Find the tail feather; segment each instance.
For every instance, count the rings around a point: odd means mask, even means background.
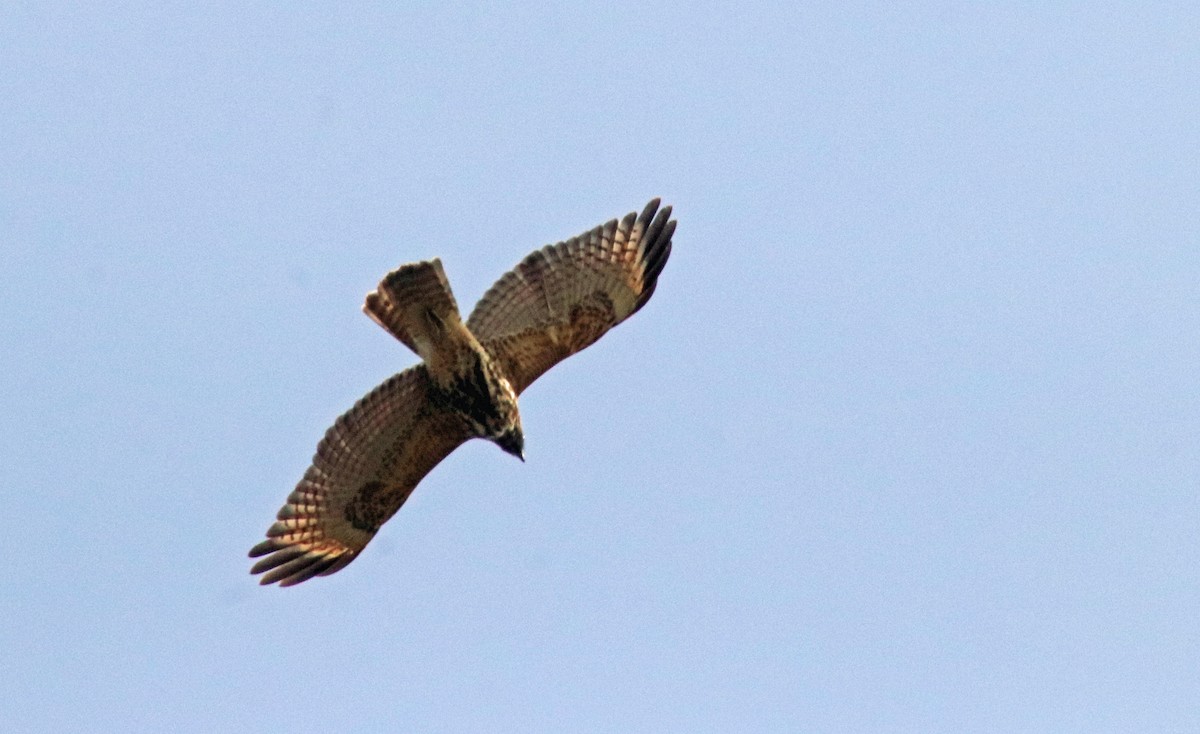
[[[448,328],[460,320],[457,305],[439,259],[429,261],[407,264],[387,274],[374,291],[368,293],[362,310],[374,321],[427,361],[433,356],[437,345],[448,333]]]

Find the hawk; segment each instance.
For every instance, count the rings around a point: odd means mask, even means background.
[[[532,252],[487,291],[464,324],[439,259],[405,265],[387,274],[366,298],[363,310],[373,320],[418,355],[422,361],[384,381],[333,423],[318,446],[313,461],[250,557],[261,558],[250,571],[262,575],[261,583],[288,586],[341,570],[362,551],[382,525],[396,513],[423,477],[460,445],[473,438],[485,438],[524,461],[524,440],[517,398],[537,378],[561,360],[584,349],[647,304],[669,255],[676,222],[656,197],[643,209],[564,241]]]

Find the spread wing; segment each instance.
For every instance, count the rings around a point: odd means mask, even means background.
[[[424,365],[417,365],[388,379],[364,397],[330,427],[318,447],[312,463],[267,532],[267,539],[250,550],[250,557],[266,556],[255,564],[250,573],[265,573],[260,583],[290,586],[316,576],[334,573],[352,561],[379,529],[401,506],[420,480],[470,435],[464,421],[429,399],[430,382]]]
[[[670,254],[676,222],[670,219],[671,206],[659,210],[659,198],[649,202],[640,215],[631,212],[618,223],[616,219],[571,239],[535,251],[493,285],[475,307],[466,326],[501,365],[516,392],[520,393],[554,364],[592,344],[606,332],[644,306],[655,290],[657,279]]]

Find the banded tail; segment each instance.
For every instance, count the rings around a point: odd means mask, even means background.
[[[367,294],[363,309],[369,317],[429,363],[435,362],[447,337],[460,329],[461,317],[440,260],[436,258],[430,261],[407,264],[387,274],[375,290]]]

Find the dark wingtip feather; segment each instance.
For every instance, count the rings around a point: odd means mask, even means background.
[[[672,247],[671,238],[675,229],[676,222],[672,219],[663,229],[659,238],[645,254],[643,261],[644,277],[646,281],[657,279],[669,257]]]
[[[320,564],[326,560],[325,556],[317,553],[303,552],[298,556],[293,558],[266,573],[259,583],[265,585],[282,581],[294,576],[298,576],[314,564]]]
[[[336,558],[334,563],[329,567],[319,572],[319,575],[324,576],[330,575],[339,571],[356,558],[356,553],[347,553]]]
[[[673,210],[671,205],[658,210],[660,199],[655,198],[647,205],[639,221],[644,227],[643,241],[641,246],[643,269],[643,291],[637,301],[634,311],[640,310],[653,294],[657,286],[657,280],[671,253],[673,236],[677,222],[670,218]]]
[[[279,587],[288,587],[301,583],[319,575],[340,560],[338,557],[328,557],[315,560],[302,569],[291,575],[279,581]]]
[[[658,241],[660,235],[671,213],[671,207],[668,206],[658,211],[645,230],[643,237],[648,244],[652,244]]]
[[[255,545],[249,552],[248,557],[253,558],[262,556],[287,546],[274,538],[267,538],[267,539]]]
[[[275,538],[269,538],[251,549],[250,557],[254,558],[263,557],[253,565],[250,571],[252,575],[266,574],[259,579],[260,584],[267,585],[279,582],[280,587],[295,585],[319,575],[324,576],[332,574],[343,568],[357,556],[357,552],[348,548],[335,551],[325,550],[314,550],[298,545],[290,545]]]
[[[268,556],[260,560],[252,567],[250,572],[252,575],[262,573],[270,570],[304,555],[307,551],[302,548],[293,546],[283,548]]]

